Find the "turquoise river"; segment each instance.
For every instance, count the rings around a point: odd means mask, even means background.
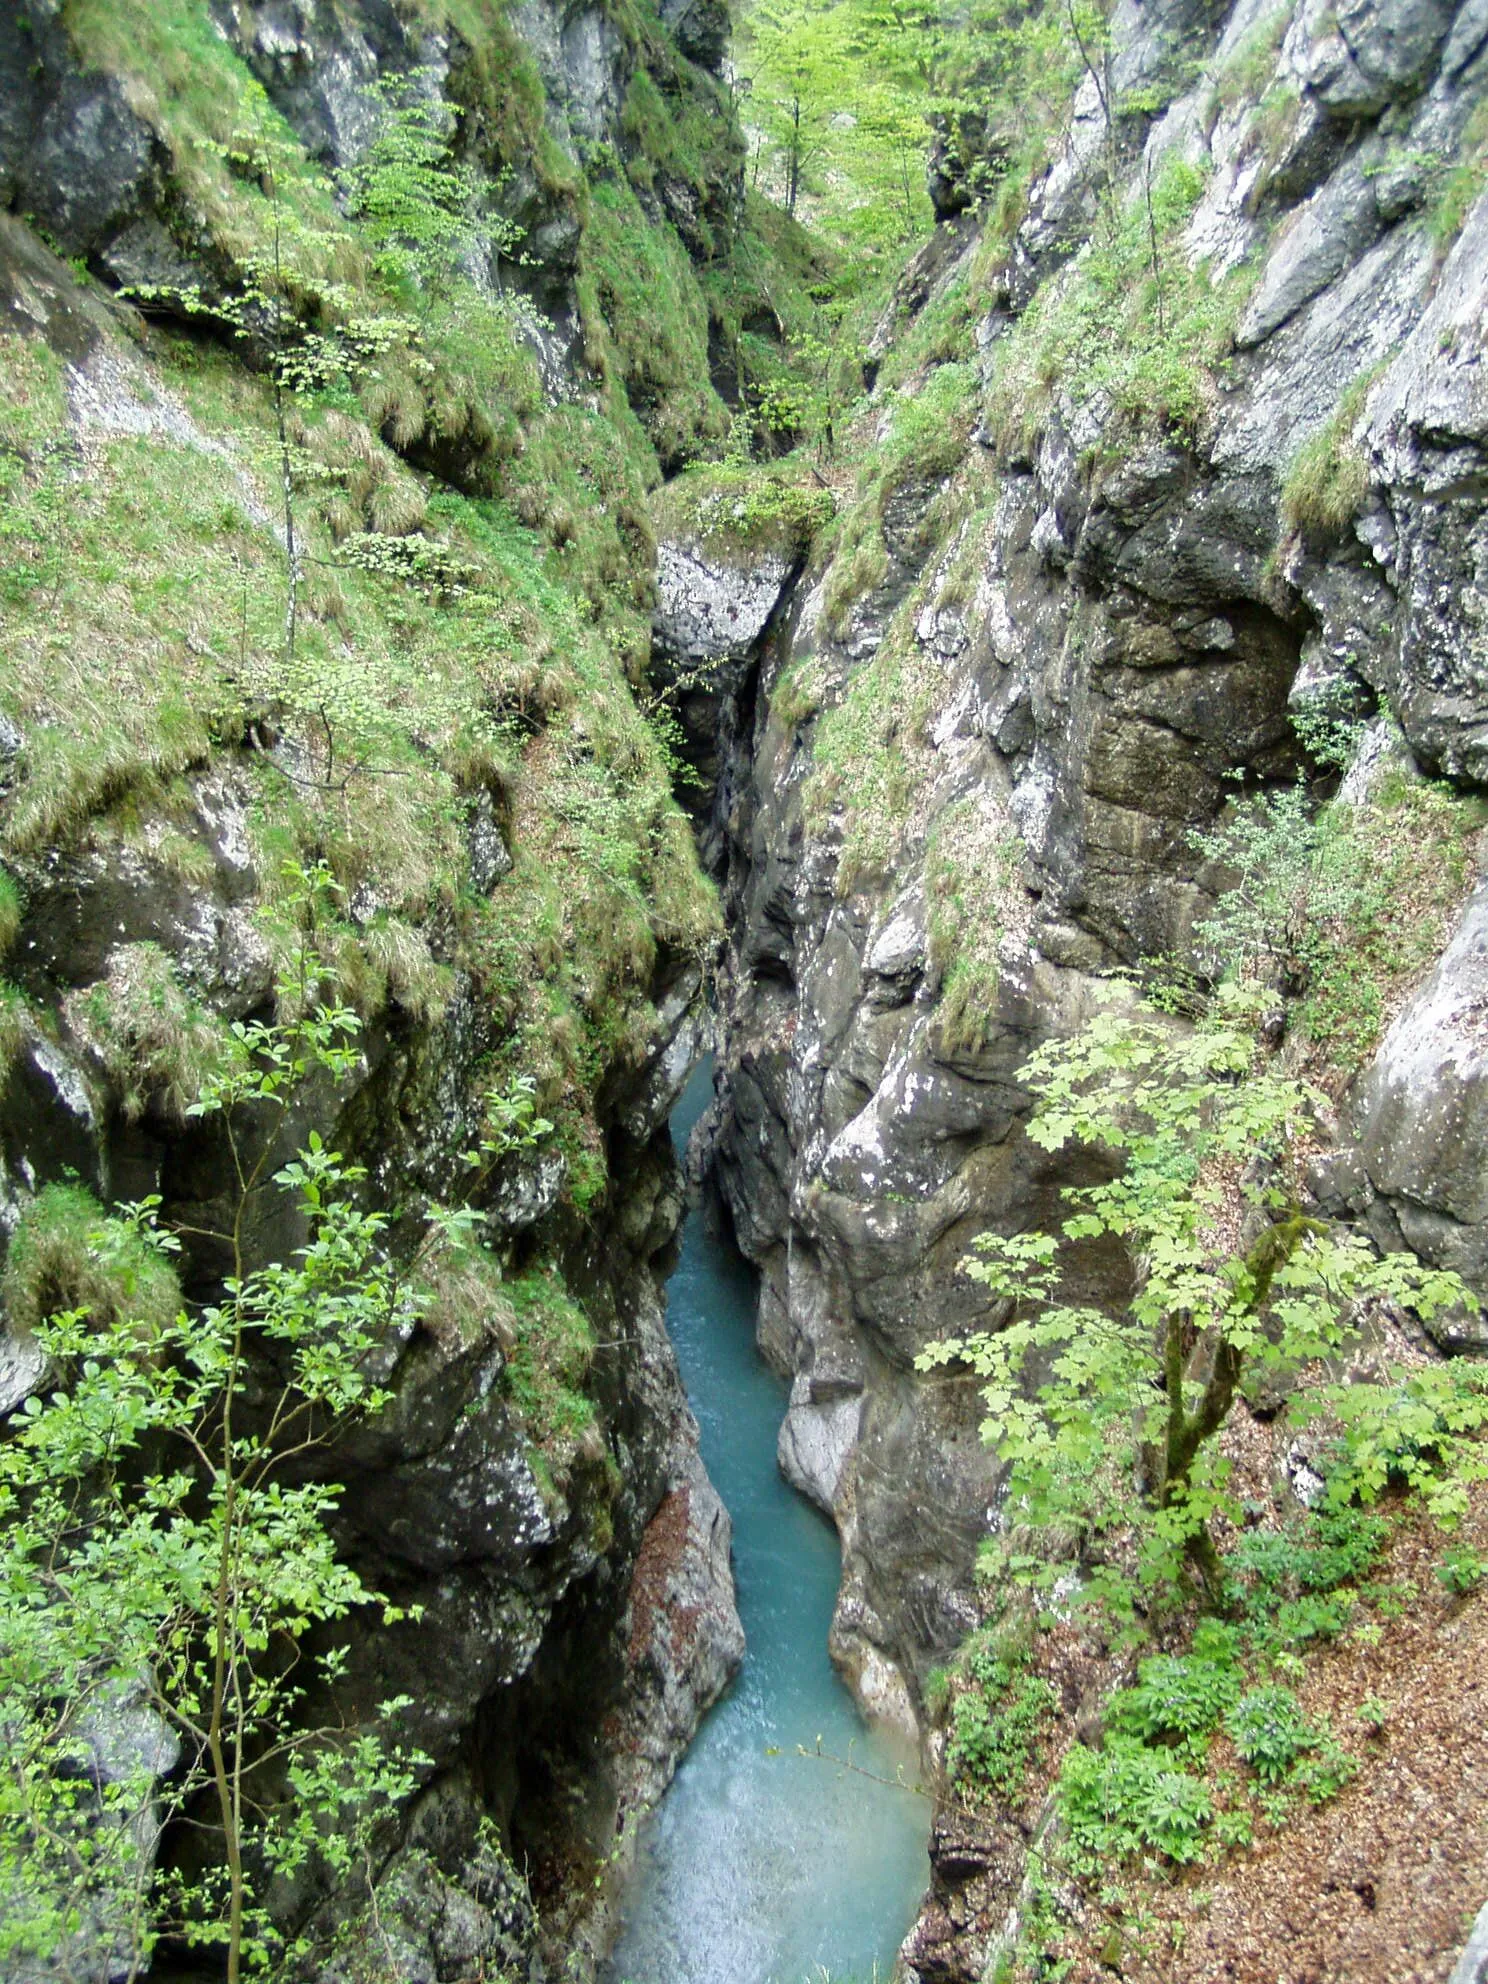
[[[669,1284],[669,1325],[690,1399],[700,1424],[703,1457],[732,1517],[735,1572],[748,1649],[741,1676],[706,1721],[658,1810],[645,1823],[608,1984],[864,1984],[887,1979],[927,1878],[927,1801],[893,1781],[900,1770],[913,1782],[913,1759],[863,1720],[825,1651],[840,1570],[836,1532],[779,1474],[774,1453],[787,1392],[756,1352],[754,1337],[755,1292],[750,1270],[700,1206],[685,1222],[679,1265]],[[712,1092],[707,1065],[694,1076],[672,1120],[678,1155]],[[811,1754],[819,1748],[828,1758],[850,1759],[853,1770]]]

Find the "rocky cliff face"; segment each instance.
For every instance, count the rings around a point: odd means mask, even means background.
[[[959,1271],[973,1235],[1039,1223],[1061,1178],[1022,1136],[1018,1067],[1039,1038],[1079,1024],[1102,977],[1163,955],[1185,961],[1225,874],[1194,844],[1235,794],[1281,788],[1306,767],[1307,709],[1342,711],[1364,727],[1346,793],[1424,769],[1468,793],[1482,782],[1488,204],[1480,195],[1488,20],[1481,7],[1371,1],[1356,10],[1118,6],[1106,66],[1086,75],[1053,155],[1029,182],[1016,227],[977,223],[957,196],[870,348],[880,373],[865,464],[832,537],[734,676],[717,734],[739,738],[714,808],[732,937],[718,1167],[741,1244],[761,1270],[760,1343],[794,1382],[780,1463],[838,1522],[845,1556],[832,1650],[871,1706],[909,1721],[922,1709],[924,1679],[973,1619],[972,1561],[996,1511],[998,1471],[978,1441],[975,1386],[916,1376],[911,1363],[928,1339],[983,1322],[982,1297]],[[1481,901],[1474,896],[1436,971],[1403,1010],[1341,1109],[1340,1148],[1319,1174],[1323,1201],[1482,1280]],[[910,1952],[916,1976],[976,1976],[975,1904],[954,1896],[987,1868],[947,1835],[939,1908]],[[1464,891],[1459,882],[1432,940],[1441,949]],[[1111,1264],[1090,1260],[1088,1288],[1110,1290]],[[687,624],[688,601],[663,599],[666,625]],[[1410,991],[1397,981],[1381,997],[1384,1021]]]
[[[430,1761],[384,1874],[383,1919],[405,1978],[542,1971],[526,1889],[483,1844],[490,1820],[539,1893],[549,1948],[584,1964],[595,1886],[626,1817],[658,1796],[698,1721],[741,1659],[725,1514],[704,1471],[664,1325],[660,1288],[683,1203],[665,1118],[698,1051],[700,967],[715,925],[661,761],[624,678],[643,658],[652,564],[642,493],[658,462],[719,428],[697,272],[726,253],[741,203],[738,141],[718,90],[722,15],[700,3],[616,25],[605,11],[314,4],[174,9],[6,8],[0,56],[0,360],[7,388],[6,668],[0,676],[4,1043],[0,1051],[0,1244],[71,1178],[105,1204],[159,1193],[163,1222],[186,1229],[187,1294],[211,1295],[233,1168],[219,1131],[186,1115],[201,1058],[230,1023],[271,1017],[286,955],[281,868],[309,863],[329,887],[313,934],[334,992],[363,1016],[355,1072],[297,1096],[279,1139],[285,1156],[313,1129],[358,1165],[409,1256],[431,1201],[460,1199],[496,1093],[551,1119],[478,1173],[479,1257],[434,1273],[422,1324],[381,1353],[394,1403],[335,1450],[343,1549],[410,1617],[392,1631],[358,1625],[333,1714],[360,1719],[393,1694],[414,1699],[405,1735]],[[347,179],[407,102],[427,104],[467,201],[454,292],[291,405],[294,457],[274,441],[269,386],[286,335],[339,338],[373,292]],[[671,270],[685,350],[635,355],[616,245]],[[0,1411],[10,1413],[47,1374],[19,1317],[0,1338]],[[273,659],[287,573],[286,505],[308,570],[288,673]],[[236,302],[264,279],[264,213],[300,284],[272,305]],[[268,1201],[249,1234],[250,1266],[299,1243],[296,1222]],[[594,502],[597,447],[636,507]],[[527,524],[582,555],[552,578]],[[685,149],[677,128],[708,113],[707,145]],[[358,555],[391,545],[376,574]]]

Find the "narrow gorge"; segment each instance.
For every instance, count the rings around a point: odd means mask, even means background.
[[[275,1978],[318,1984],[769,1984],[1127,1978],[1484,1978],[1487,1627],[1488,891],[1488,7],[1479,0],[1141,0],[916,11],[608,0],[0,0],[0,1633],[11,1759],[0,1797],[0,1979]],[[1121,1391],[1100,1446],[1058,1386],[1087,1352],[1086,1392]],[[1189,1085],[1184,1134],[1145,1134]],[[1173,1226],[1120,1200],[1169,1191]]]

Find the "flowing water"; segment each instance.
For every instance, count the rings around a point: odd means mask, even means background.
[[[646,1821],[608,1984],[788,1984],[887,1979],[927,1878],[928,1803],[910,1790],[871,1777],[913,1776],[913,1759],[866,1725],[827,1657],[826,1642],[841,1567],[835,1531],[778,1473],[774,1451],[787,1390],[758,1357],[754,1342],[754,1286],[746,1264],[695,1207],[685,1225],[679,1266],[669,1286],[669,1325],[691,1402],[701,1425],[703,1458],[733,1518],[735,1571],[748,1648],[742,1673],[727,1697],[711,1712],[658,1810]],[[712,1092],[706,1065],[679,1103],[671,1128],[679,1153]],[[796,1753],[818,1746],[831,1757],[850,1760],[855,1769]]]

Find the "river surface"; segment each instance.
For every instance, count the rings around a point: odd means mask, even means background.
[[[862,1984],[887,1979],[927,1879],[928,1802],[912,1791],[871,1777],[915,1779],[913,1757],[865,1722],[825,1651],[841,1566],[835,1530],[778,1475],[775,1444],[788,1393],[754,1348],[754,1278],[742,1258],[695,1207],[684,1227],[679,1265],[669,1285],[669,1325],[689,1397],[700,1424],[703,1459],[733,1519],[735,1571],[748,1652],[738,1682],[708,1717],[658,1810],[645,1822],[608,1984]],[[707,1065],[693,1078],[672,1119],[678,1155],[712,1094]],[[796,1752],[818,1748],[829,1757],[850,1760],[856,1770]]]

